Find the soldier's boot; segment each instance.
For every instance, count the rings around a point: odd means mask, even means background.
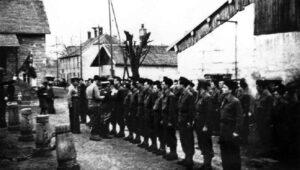
[[[170,153],[165,156],[165,159],[169,161],[177,160],[178,159],[177,150],[176,152],[176,147],[172,146],[174,147],[170,147]]]
[[[149,149],[150,152],[154,153],[154,154],[158,152],[157,144],[156,137],[152,137],[151,139],[152,143]]]
[[[157,153],[155,154],[160,155],[166,155],[166,151],[165,147],[166,147],[164,143],[160,143],[160,147]]]
[[[117,135],[116,127],[116,123],[112,123],[112,130],[108,133],[113,136]]]
[[[203,155],[204,161],[204,163],[202,167],[200,167],[204,170],[212,170],[211,162],[212,160],[212,156],[210,155]]]
[[[140,135],[138,134],[136,134],[136,138],[131,142],[134,144],[140,144],[141,142]]]
[[[98,135],[91,135],[90,138],[90,140],[95,141],[101,141],[102,140],[100,136]]]
[[[142,143],[137,146],[143,148],[148,148],[149,146],[149,142],[148,144],[149,138],[148,137],[144,137],[144,139]]]
[[[123,138],[125,141],[129,141],[133,140],[133,133],[129,131],[129,135],[127,137]]]
[[[183,166],[187,167],[185,168],[188,169],[193,169],[194,164],[193,161],[193,155],[187,155],[185,160],[185,164]]]
[[[124,125],[120,125],[120,130],[118,134],[117,133],[116,137],[121,138],[125,137],[125,131],[124,133],[125,126]]]
[[[112,139],[112,136],[109,135],[109,124],[104,124],[103,127],[103,132],[101,137],[105,139]]]

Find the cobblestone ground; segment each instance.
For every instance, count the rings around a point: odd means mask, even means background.
[[[160,156],[156,156],[149,152],[121,139],[114,138],[114,139],[103,140],[99,142],[89,141],[89,130],[86,125],[82,124],[81,127],[81,134],[73,135],[77,154],[77,160],[83,170],[109,170],[122,169],[120,170],[129,169],[157,169],[166,170],[185,169],[177,164],[175,161],[169,162],[165,160]],[[8,159],[0,161],[0,169],[22,169],[26,170],[41,169],[56,169],[57,165],[56,160],[56,153],[55,150],[43,156],[32,155],[34,156],[28,156],[28,159],[20,161],[15,159],[9,161]],[[61,89],[56,89],[56,94],[60,97],[54,101],[57,113],[54,115],[50,115],[50,123],[53,131],[55,125],[65,124],[68,123],[68,111],[65,97],[66,91]],[[243,169],[271,169],[269,170],[278,169],[287,169],[283,167],[276,161],[268,159],[253,159],[243,156]],[[21,150],[28,149],[33,153],[34,142],[25,143],[17,142],[18,133],[9,133],[8,136],[10,136],[8,140],[18,146]],[[214,169],[222,169],[221,164],[219,147],[217,144],[217,138],[214,138],[214,147],[215,155],[213,162]],[[200,151],[197,149],[194,159],[196,163],[195,167],[199,167],[203,161]],[[38,102],[32,102],[34,106],[32,106],[35,116],[39,110],[37,107]],[[178,150],[181,159],[184,155],[179,143]]]

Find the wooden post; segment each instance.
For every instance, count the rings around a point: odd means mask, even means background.
[[[15,131],[19,130],[20,124],[18,110],[18,104],[15,102],[11,102],[13,103],[7,103],[8,119],[8,130],[11,131]]]
[[[57,170],[80,170],[80,165],[77,163],[76,158],[76,152],[74,143],[72,135],[70,132],[70,129],[68,125],[61,125],[55,127],[56,141],[56,150],[58,165]]]
[[[32,141],[34,140],[32,131],[33,127],[32,112],[31,108],[23,108],[25,109],[21,109],[21,119],[20,130],[20,134],[19,141]]]

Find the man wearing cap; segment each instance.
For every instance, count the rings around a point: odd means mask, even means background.
[[[177,104],[176,103],[176,98],[174,94],[171,90],[171,85],[172,87],[173,82],[170,78],[166,77],[165,76],[162,83],[162,87],[164,91],[163,93],[162,104],[162,119],[161,123],[163,127],[164,134],[164,138],[167,146],[170,147],[170,151],[168,154],[164,155],[164,158],[168,160],[174,160],[178,159],[177,150],[176,126],[176,121],[177,117],[176,108]]]
[[[143,78],[139,78],[137,82],[138,90],[138,102],[137,113],[138,125],[136,133],[136,138],[134,142],[135,143],[137,144],[141,142],[141,138],[143,131],[143,118],[144,106],[143,108],[144,102],[144,88],[143,83],[144,85],[144,80]],[[141,146],[140,144],[139,146]]]
[[[178,102],[178,124],[180,136],[180,140],[182,147],[183,151],[185,154],[185,159],[182,161],[177,163],[181,164],[185,164],[184,165],[189,168],[192,168],[193,164],[194,146],[193,124],[194,110],[195,112],[194,107],[195,99],[189,88],[190,81],[184,77],[180,77],[179,81],[180,87],[181,85],[184,90],[183,92],[180,96]]]
[[[39,99],[39,106],[41,109],[40,114],[43,115],[41,114],[45,114],[47,113],[48,103],[47,104],[48,93],[47,88],[48,84],[46,81],[42,83],[41,88],[40,86],[37,92],[37,95]],[[69,100],[72,101],[70,100],[72,99],[67,98],[70,99],[67,101],[69,102]]]
[[[271,114],[273,101],[273,97],[267,87],[268,87],[268,82],[265,80],[257,80],[256,83],[257,90],[258,94],[256,100],[255,109],[254,113],[256,118],[257,130],[259,137],[260,142],[265,151],[265,152],[269,152],[271,148],[270,149],[271,139]]]
[[[79,113],[76,113],[80,110],[75,109],[75,107],[80,108],[76,106],[78,105],[74,105],[73,103],[78,100],[77,99],[79,95],[78,92],[79,79],[77,78],[72,78],[71,80],[71,84],[68,89],[68,92],[67,97],[70,114],[69,113],[70,121],[70,129],[72,133],[80,133],[79,115]]]
[[[114,80],[114,84],[117,91],[116,96],[115,103],[114,109],[115,107],[116,117],[116,121],[120,128],[120,130],[116,137],[120,137],[121,138],[125,137],[125,130],[124,113],[124,107],[123,103],[126,96],[127,92],[123,86],[121,86],[121,78],[119,77],[115,77]]]
[[[138,133],[139,128],[138,109],[138,98],[139,92],[137,82],[134,80],[135,81],[131,82],[131,86],[132,94],[130,100],[130,112],[132,119],[132,127],[133,131],[135,134],[135,139],[129,140],[132,143],[136,144],[141,142],[140,140],[139,131]]]
[[[48,92],[47,101],[48,105],[47,109],[49,114],[54,114],[56,113],[54,105],[54,98],[55,96],[53,88],[53,81],[49,81],[47,88],[47,94]]]
[[[208,170],[212,170],[211,163],[211,161],[214,155],[213,150],[212,140],[213,120],[213,109],[212,102],[213,104],[213,99],[209,92],[210,83],[205,80],[199,80],[198,85],[198,95],[195,104],[195,114],[194,125],[197,136],[198,144],[204,159],[204,162],[203,169]]]
[[[101,127],[100,120],[101,122],[101,117],[100,108],[101,102],[104,98],[104,96],[100,96],[100,91],[98,86],[100,86],[100,77],[96,75],[95,74],[93,83],[89,86],[87,87],[86,91],[86,95],[88,102],[88,112],[91,116],[91,128],[92,126],[90,140],[99,141],[101,140],[100,133]]]
[[[224,97],[221,104],[220,111],[220,144],[222,164],[224,170],[240,170],[241,168],[240,147],[239,145],[240,133],[242,129],[243,122],[243,118],[242,107],[239,100],[235,97],[233,95],[236,89],[235,84],[232,80],[227,80],[224,82],[223,91]]]
[[[144,88],[144,104],[143,121],[143,130],[144,140],[142,144],[142,147],[147,148],[145,149],[150,150],[149,142],[150,132],[151,119],[152,111],[154,103],[153,98],[154,98],[152,90],[153,81],[149,79],[145,79]],[[153,145],[153,142],[152,143]]]

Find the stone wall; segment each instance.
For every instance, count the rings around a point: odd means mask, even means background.
[[[45,40],[45,36],[44,34],[38,35],[26,34],[21,34],[17,35],[19,42],[20,46],[18,50],[18,67],[20,68],[24,62],[30,52],[32,53],[33,57],[33,67],[35,68],[37,75],[37,84],[39,85],[43,79],[46,73],[46,65]]]

